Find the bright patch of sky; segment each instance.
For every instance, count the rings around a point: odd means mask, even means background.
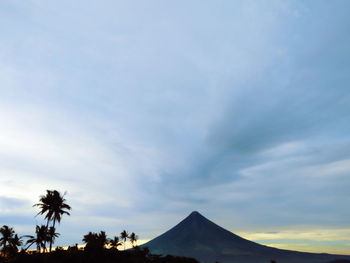
[[[32,206],[48,188],[68,192],[66,198],[73,209],[71,217],[64,217],[58,231],[61,235],[56,244],[63,245],[79,243],[86,232],[104,230],[112,236],[125,229],[136,232],[142,239],[150,239],[168,229],[193,210],[198,210],[212,220],[233,231],[240,232],[253,228],[259,234],[272,227],[280,233],[286,228],[301,232],[298,226],[306,226],[314,233],[325,233],[321,229],[349,229],[350,145],[350,34],[350,1],[107,1],[79,1],[1,0],[0,8],[0,223],[13,226],[23,234],[31,234],[41,218],[33,216],[38,212]],[[339,251],[350,242],[350,234],[338,233],[338,240],[343,244],[334,244],[332,251]],[[292,238],[285,238],[288,248],[300,248],[299,234]],[[327,252],[327,244],[313,243],[307,238],[307,249],[319,246]],[[281,244],[280,239],[272,236],[269,244]],[[293,231],[284,234],[292,237]]]

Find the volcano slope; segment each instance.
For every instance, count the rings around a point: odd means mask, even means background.
[[[199,213],[195,211],[170,230],[146,243],[141,247],[148,247],[151,253],[164,255],[168,254],[195,258],[204,263],[212,263],[217,261],[221,263],[268,263],[272,260],[282,263],[324,263],[338,259],[350,259],[350,256],[309,253],[286,250],[279,249],[262,245],[245,239],[217,225],[203,216]]]

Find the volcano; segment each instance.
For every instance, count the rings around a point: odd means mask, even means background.
[[[144,244],[142,247],[148,247],[152,254],[166,254],[196,258],[199,262],[210,263],[218,262],[225,263],[268,263],[272,260],[282,263],[325,263],[337,259],[350,259],[350,256],[309,253],[286,250],[279,249],[262,245],[245,239],[219,226],[206,218],[196,211],[194,211],[187,217],[174,227],[163,234]]]

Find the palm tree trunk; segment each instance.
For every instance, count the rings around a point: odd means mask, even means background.
[[[50,238],[50,244],[49,251],[50,253],[52,249],[53,237],[52,235]],[[54,216],[53,225],[53,230],[55,227],[56,218]]]
[[[24,250],[25,251],[27,251],[29,248],[30,247],[36,242],[34,241],[28,245]]]
[[[50,220],[48,219],[47,218],[46,230],[48,233],[48,228]],[[44,240],[44,253],[46,250],[46,242],[48,241]]]

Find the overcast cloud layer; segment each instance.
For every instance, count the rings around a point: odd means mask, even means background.
[[[80,243],[83,235],[90,231],[106,230],[111,236],[125,229],[137,232],[141,239],[150,239],[171,227],[193,210],[197,210],[223,227],[257,241],[286,248],[345,253],[350,247],[350,212],[349,208],[350,166],[350,1],[79,1],[1,0],[0,8],[0,223],[12,226],[21,233],[30,234],[41,220],[32,206],[48,188],[67,192],[66,198],[73,209],[71,217],[64,218],[58,230],[61,234],[58,245]]]

